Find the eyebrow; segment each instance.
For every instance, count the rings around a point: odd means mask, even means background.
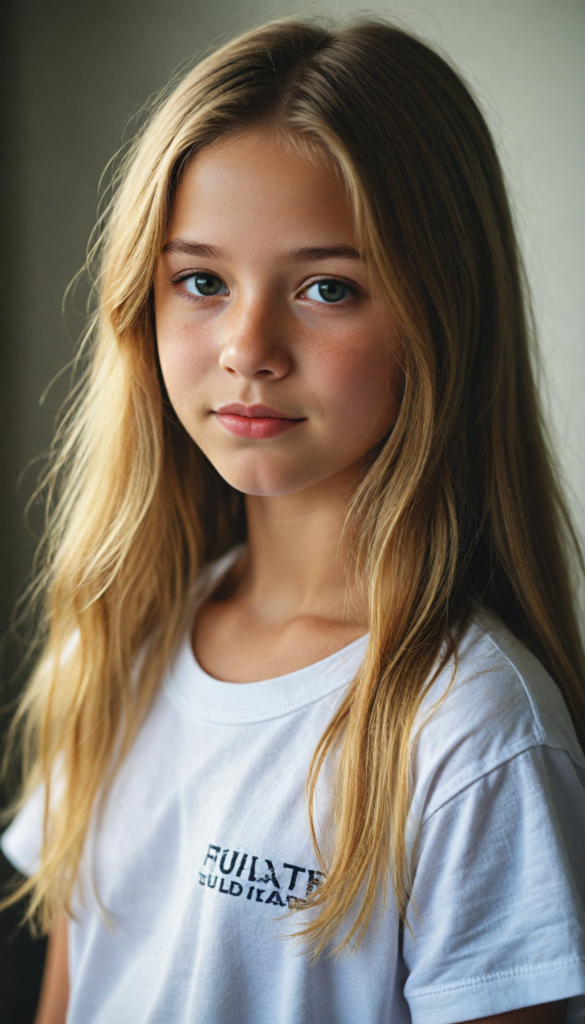
[[[307,247],[296,250],[287,254],[288,258],[291,262],[306,262],[330,259],[337,259],[362,260],[362,255],[354,248],[348,245],[341,245],[326,247]]]
[[[185,239],[177,238],[163,246],[162,252],[189,256],[221,259],[225,258],[225,253],[220,249],[214,246],[196,242],[191,242]]]
[[[289,262],[309,262],[330,259],[344,259],[356,261],[361,261],[363,257],[358,250],[348,245],[341,244],[333,246],[304,247],[284,254],[284,261]],[[180,255],[225,260],[227,254],[218,247],[185,239],[178,238],[163,246],[162,252]]]

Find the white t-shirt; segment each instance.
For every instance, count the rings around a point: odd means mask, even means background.
[[[323,955],[314,967],[288,937],[296,919],[279,920],[290,897],[300,897],[321,878],[307,823],[304,786],[313,750],[365,654],[367,636],[308,668],[278,678],[249,684],[230,684],[211,678],[196,663],[187,634],[117,780],[99,830],[87,844],[95,860],[98,890],[116,926],[109,931],[89,891],[69,926],[71,996],[67,1024],[408,1024],[449,1024],[571,996],[567,1020],[585,1022],[585,761],[558,689],[540,665],[495,617],[481,612],[462,641],[456,682],[438,711],[425,726],[415,752],[409,842],[421,821],[413,894],[422,921],[409,909],[413,937],[399,927],[393,898],[384,915],[379,908],[358,952],[336,960]],[[40,799],[32,799],[3,836],[3,850],[18,868],[31,871],[39,849]],[[202,575],[198,596],[203,600],[235,556],[231,552]],[[449,666],[431,689],[421,714],[442,694],[451,676]]]

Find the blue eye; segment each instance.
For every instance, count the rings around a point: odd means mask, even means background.
[[[314,301],[330,304],[338,303],[347,297],[352,291],[348,286],[337,280],[332,279],[330,280],[323,280],[316,282],[308,288],[305,292],[306,297]]]
[[[182,283],[186,291],[195,296],[214,296],[220,294],[227,294],[228,289],[224,283],[215,275],[208,273],[198,273],[189,276],[183,279]]]

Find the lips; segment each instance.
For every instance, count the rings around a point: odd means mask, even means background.
[[[216,412],[220,415],[231,414],[248,418],[269,418],[292,419],[298,419],[289,415],[288,414],[263,404],[256,404],[248,406],[240,403],[232,403],[221,407]]]
[[[292,417],[281,411],[262,404],[256,404],[248,406],[238,403],[231,403],[219,408],[214,414],[220,426],[232,435],[255,440],[268,439],[288,431],[306,421],[305,417],[300,418]]]

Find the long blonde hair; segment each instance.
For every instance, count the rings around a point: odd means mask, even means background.
[[[323,866],[327,880],[309,899],[318,910],[302,930],[314,953],[325,949],[354,908],[343,942],[362,938],[377,897],[390,878],[402,919],[409,896],[410,872],[405,842],[412,729],[422,698],[439,660],[456,655],[457,642],[477,601],[493,609],[549,670],[565,699],[582,744],[585,738],[584,661],[568,567],[571,550],[581,557],[549,457],[535,388],[523,276],[500,166],[484,119],[465,85],[444,59],[416,38],[381,21],[362,21],[335,30],[313,22],[278,21],[241,35],[201,62],[160,105],[128,154],[99,244],[99,308],[92,324],[88,376],[62,430],[48,485],[55,496],[43,577],[45,648],[21,704],[26,769],[23,801],[40,782],[45,786],[44,843],[40,868],[15,894],[31,893],[29,915],[48,929],[61,909],[69,910],[89,825],[144,718],[180,631],[187,595],[201,566],[247,536],[243,497],[222,480],[178,423],[166,399],[157,362],[152,303],[153,276],[167,229],[174,189],[189,156],[223,136],[259,124],[328,152],[346,181],[359,238],[377,291],[399,317],[405,385],[402,407],[393,431],[372,455],[347,514],[356,538],[356,569],[368,592],[370,641],[365,661],[315,753],[308,780],[309,808],[323,759],[336,751],[335,840]],[[145,644],[148,652],[133,683],[131,673]],[[50,797],[58,764],[59,799]]]

